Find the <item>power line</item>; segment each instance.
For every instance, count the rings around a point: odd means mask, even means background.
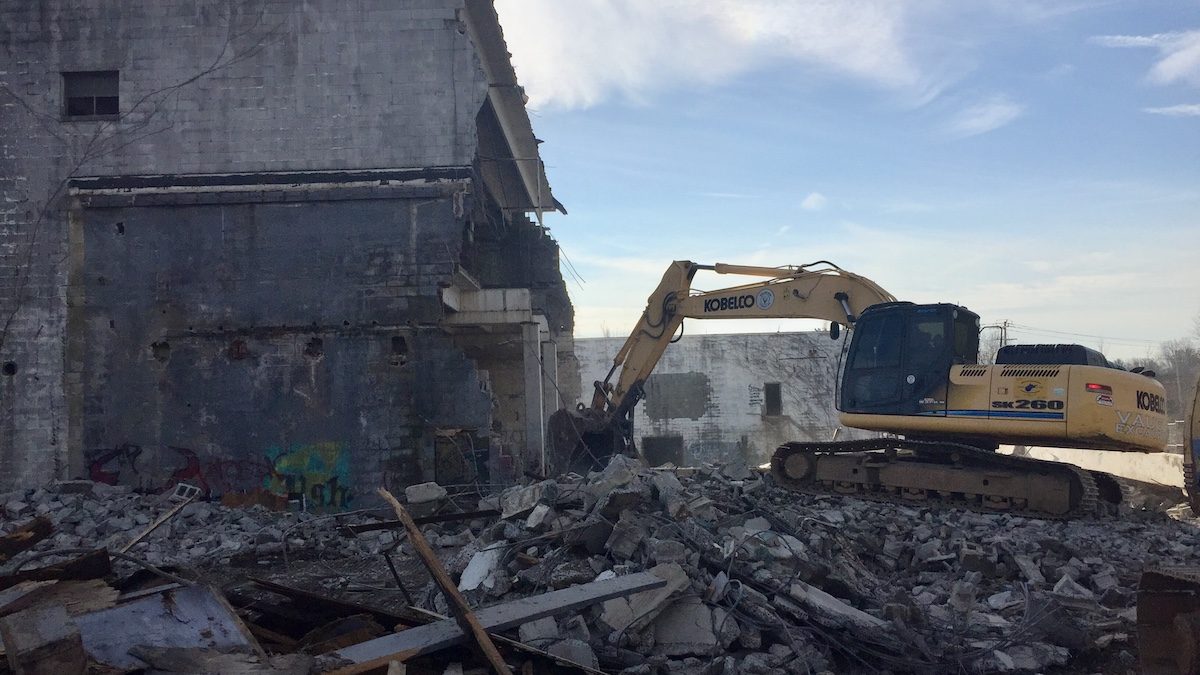
[[[1107,342],[1137,344],[1154,345],[1159,344],[1159,340],[1131,338],[1125,338],[1054,330],[1035,327],[1022,324],[1008,323],[1009,327],[1025,332],[1031,332],[1036,333],[1088,338]]]

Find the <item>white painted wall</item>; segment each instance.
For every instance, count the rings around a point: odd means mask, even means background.
[[[681,436],[684,448],[683,461],[687,464],[743,458],[752,463],[765,463],[778,445],[791,440],[830,440],[839,425],[834,405],[836,370],[843,340],[832,341],[824,331],[793,333],[743,334],[685,336],[677,343],[669,346],[654,375],[694,374],[685,378],[660,378],[647,384],[647,399],[640,403],[634,416],[635,439],[642,448],[646,436]],[[583,395],[590,398],[593,381],[603,379],[625,338],[577,338],[575,342]],[[768,381],[781,383],[782,408],[780,417],[763,415],[763,387]],[[697,417],[685,415],[695,412],[697,396],[703,400]],[[653,416],[648,413],[670,408],[673,414]],[[649,397],[671,397],[666,401],[651,401]],[[838,438],[861,437],[849,435],[844,429]],[[675,391],[661,384],[677,385]]]

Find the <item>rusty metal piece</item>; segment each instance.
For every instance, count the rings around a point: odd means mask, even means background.
[[[1200,672],[1200,566],[1155,568],[1144,571],[1139,584],[1137,600],[1137,621],[1138,647],[1141,672],[1147,675],[1172,675]]]

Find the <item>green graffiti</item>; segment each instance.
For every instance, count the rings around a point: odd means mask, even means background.
[[[304,498],[310,509],[343,509],[348,507],[353,498],[349,480],[349,453],[341,443],[335,441],[293,446],[287,450],[277,447],[267,449],[267,456],[272,465],[272,473],[264,479],[264,488],[269,491],[293,499]]]

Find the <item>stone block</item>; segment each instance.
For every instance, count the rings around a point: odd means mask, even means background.
[[[645,591],[623,598],[617,598],[606,601],[602,604],[601,622],[616,632],[630,628],[634,630],[649,623],[661,612],[670,598],[689,587],[691,581],[684,569],[679,564],[665,564],[653,567],[649,571],[667,582],[665,586],[656,589]]]
[[[576,639],[564,639],[550,645],[546,650],[550,654],[593,669],[598,668],[599,664],[596,654],[586,642]]]
[[[500,502],[501,518],[509,518],[529,514],[540,502],[549,505],[554,504],[558,494],[557,483],[551,479],[531,485],[525,486],[517,486],[504,490],[500,496]]]
[[[539,619],[522,624],[518,629],[520,641],[543,650],[549,642],[560,639],[561,635],[555,617],[544,617]]]
[[[427,482],[419,484],[410,485],[405,488],[405,494],[407,502],[411,504],[417,504],[437,501],[445,498],[448,495],[446,489],[435,482]]]
[[[704,656],[716,655],[724,651],[740,634],[740,628],[736,620],[721,607],[711,607],[694,597],[685,597],[674,602],[657,617],[653,624],[655,643],[654,653],[670,656],[683,656],[687,655]]]

